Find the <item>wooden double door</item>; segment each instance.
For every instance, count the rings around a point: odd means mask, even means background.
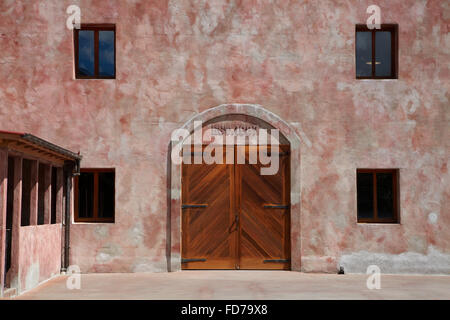
[[[279,269],[286,270],[290,269],[290,189],[289,146],[280,146],[278,151],[279,161],[278,171],[272,175],[261,175],[260,168],[269,166],[261,164],[259,154],[256,163],[251,165],[249,159],[262,148],[270,155],[271,150],[265,146],[239,146],[225,151],[234,153],[234,164],[225,164],[226,154],[223,150],[224,164],[182,164],[182,269]],[[243,156],[246,162],[241,165]],[[239,156],[241,161],[237,162]]]

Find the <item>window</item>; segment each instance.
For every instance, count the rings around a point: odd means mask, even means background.
[[[75,66],[76,78],[79,79],[115,79],[115,25],[109,24],[96,25],[94,24],[82,24],[80,29],[74,29]]]
[[[79,176],[75,177],[74,185],[75,199],[75,222],[114,222],[115,210],[115,169],[81,169],[81,172]]]
[[[388,24],[382,24],[380,29],[368,29],[366,25],[356,25],[356,79],[397,79],[397,54],[398,44],[397,35],[398,25]]]
[[[357,208],[358,222],[381,223],[399,223],[398,204],[398,169],[357,169]]]

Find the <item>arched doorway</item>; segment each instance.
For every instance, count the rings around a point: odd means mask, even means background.
[[[215,165],[207,164],[170,164],[168,182],[168,235],[167,254],[169,271],[184,269],[283,269],[300,270],[300,187],[299,183],[300,139],[289,125],[274,114],[257,105],[229,104],[209,109],[188,121],[183,127],[192,133],[194,129],[194,122],[201,120],[204,127],[224,128],[224,124],[238,122],[265,129],[278,129],[280,134],[280,171],[274,176],[255,174],[261,167],[261,163],[245,164],[236,163]],[[259,152],[260,146],[247,145],[243,153],[248,161],[250,149],[255,148]],[[236,161],[239,149],[236,145],[234,156]]]

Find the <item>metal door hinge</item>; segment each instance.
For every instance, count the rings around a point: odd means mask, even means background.
[[[196,262],[204,262],[207,260],[203,258],[199,259],[181,259],[181,263]]]
[[[277,204],[273,205],[263,205],[264,208],[275,209],[288,209],[289,207],[289,205],[280,205]]]
[[[289,151],[283,152],[272,152],[268,151],[270,152],[266,152],[266,156],[271,156],[272,154],[275,155],[282,156],[286,156],[290,154],[290,152]]]
[[[183,209],[188,208],[205,208],[209,205],[205,204],[191,204],[193,205],[186,204],[182,204],[181,208]]]
[[[290,262],[290,259],[268,259],[263,261],[265,263],[286,263]]]

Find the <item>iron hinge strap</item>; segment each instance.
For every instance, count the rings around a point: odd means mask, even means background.
[[[270,151],[266,153],[267,156],[271,156],[272,154],[275,155],[282,156],[286,156],[290,154],[290,152],[289,151],[283,152],[272,152]]]
[[[187,204],[182,204],[182,209],[189,208],[205,208],[209,205],[205,204],[195,204],[191,205]]]
[[[181,263],[196,262],[204,262],[207,260],[205,259],[201,258],[203,259],[181,259]]]
[[[286,263],[290,262],[290,259],[268,259],[263,261],[265,263]]]
[[[273,209],[288,209],[289,207],[289,205],[265,205],[262,207],[266,208]]]

